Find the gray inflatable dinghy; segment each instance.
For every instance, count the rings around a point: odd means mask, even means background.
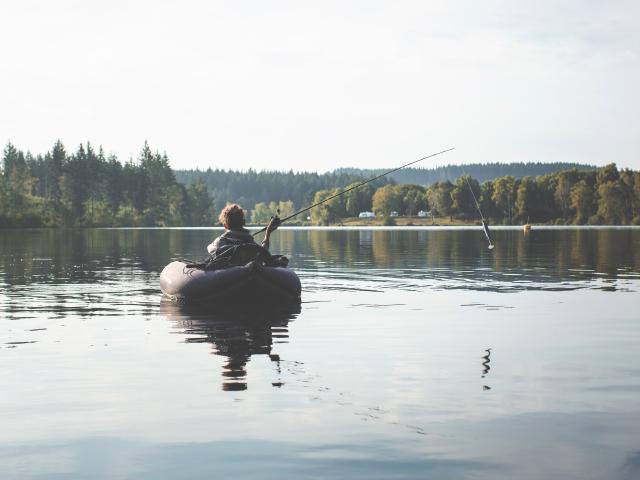
[[[196,268],[188,268],[187,263],[180,261],[174,261],[165,267],[160,276],[160,287],[165,296],[175,301],[181,302],[212,302],[236,298],[244,302],[276,302],[280,303],[300,301],[301,283],[295,272],[289,268],[265,266],[256,261],[251,262],[244,266],[234,266],[217,270],[204,270]]]

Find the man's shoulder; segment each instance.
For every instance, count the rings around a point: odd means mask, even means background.
[[[249,234],[249,230],[243,227],[241,228],[225,230],[224,234],[228,235]]]
[[[222,235],[226,238],[231,238],[247,240],[252,240],[253,238],[251,235],[249,230],[245,228],[236,229],[228,230]]]

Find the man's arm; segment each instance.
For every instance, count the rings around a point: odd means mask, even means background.
[[[270,222],[267,227],[266,231],[265,236],[261,244],[264,248],[269,249],[269,244],[270,234],[277,229],[281,222],[280,218],[277,216],[273,216]]]

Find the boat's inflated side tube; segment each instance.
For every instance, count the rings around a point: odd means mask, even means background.
[[[186,262],[174,261],[165,267],[160,276],[160,286],[163,293],[172,300],[181,301],[214,301],[227,298],[236,297],[248,302],[255,301],[270,301],[274,302],[299,301],[301,292],[301,283],[295,272],[287,268],[279,267],[266,267],[257,262],[252,262],[244,266],[237,266],[216,270],[205,270],[194,268],[187,268]]]

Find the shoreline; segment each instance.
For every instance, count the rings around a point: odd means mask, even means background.
[[[457,222],[449,223],[435,223],[409,224],[412,222],[400,223],[393,225],[385,225],[381,222],[358,223],[354,222],[345,222],[328,225],[296,224],[286,224],[280,227],[279,230],[417,230],[482,229],[480,222],[474,223]],[[46,226],[1,227],[0,231],[53,230],[223,230],[222,225],[212,225],[210,226],[62,226],[58,227]],[[565,225],[547,224],[530,224],[531,228],[526,233],[535,230],[547,230],[612,229],[640,229],[640,225],[622,225],[618,224],[604,225],[583,225],[569,224]],[[488,224],[492,230],[510,230],[523,231],[523,224],[513,225]],[[264,228],[263,224],[249,224],[245,227],[251,230]]]

